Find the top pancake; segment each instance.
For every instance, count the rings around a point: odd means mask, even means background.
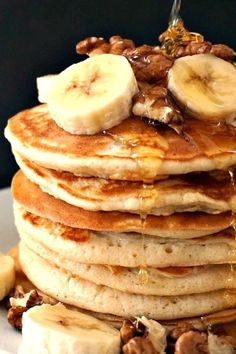
[[[46,105],[42,105],[19,113],[9,120],[5,133],[13,148],[24,157],[42,166],[74,173],[83,176],[96,176],[104,178],[138,181],[151,181],[164,174],[182,174],[197,171],[207,171],[215,169],[225,169],[236,164],[236,128],[222,124],[218,126],[192,119],[187,119],[184,131],[184,138],[166,126],[153,127],[137,117],[128,118],[119,125],[105,132],[93,135],[82,136],[69,134],[57,126],[50,116]]]

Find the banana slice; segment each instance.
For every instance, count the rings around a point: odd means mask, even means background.
[[[132,103],[132,98],[138,90],[138,86],[132,69],[126,58],[122,56],[110,54],[104,54],[92,57],[69,67],[60,74],[54,81],[50,90],[47,100],[49,111],[52,117],[60,127],[72,134],[94,134],[100,131],[111,128],[119,123],[130,115]]]
[[[38,98],[39,102],[44,103],[46,103],[48,99],[48,96],[54,80],[58,75],[54,74],[52,74],[43,76],[37,78],[36,81],[38,92]]]
[[[29,354],[39,354],[43,353],[52,354],[120,354],[120,335],[119,331],[92,317],[79,312],[70,310],[66,308],[61,304],[52,306],[44,304],[40,306],[35,306],[23,314],[22,343],[20,353]]]
[[[13,287],[15,282],[15,277],[14,260],[9,256],[4,255],[0,253],[0,300],[2,300],[10,291]]]
[[[210,54],[198,54],[200,55],[188,56],[177,59],[168,74],[168,88],[175,97],[188,113],[197,119],[215,122],[225,121],[229,124],[236,125],[236,69],[234,65]]]

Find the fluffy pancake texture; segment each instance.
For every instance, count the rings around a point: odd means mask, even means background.
[[[112,232],[99,232],[77,229],[61,224],[46,219],[28,212],[23,208],[16,205],[14,209],[15,215],[15,221],[20,235],[26,244],[40,254],[40,244],[60,254],[62,249],[65,257],[71,257],[74,261],[83,263],[113,265],[129,267],[138,267],[144,264],[149,267],[191,266],[210,264],[236,263],[236,246],[234,234],[230,231],[225,231],[216,235],[184,240],[174,239],[167,239],[149,236],[145,236],[141,234],[121,234]]]
[[[43,259],[27,248],[24,248],[20,253],[20,260],[24,271],[39,289],[54,297],[60,301],[91,310],[103,313],[109,313],[124,317],[143,316],[159,320],[164,320],[196,316],[214,312],[229,308],[233,308],[236,304],[235,290],[222,290],[199,294],[178,296],[145,296],[125,293],[105,286],[99,286],[89,281],[74,276],[69,272],[56,267]]]
[[[153,184],[144,184],[141,182],[119,181],[102,179],[92,177],[88,178],[83,177],[79,177],[67,172],[62,172],[42,167],[22,157],[16,152],[14,152],[15,157],[18,164],[26,176],[33,182],[40,186],[43,191],[70,204],[87,210],[96,211],[119,211],[137,213],[146,213],[156,215],[167,215],[175,212],[200,211],[211,213],[217,213],[231,210],[236,211],[236,191],[234,182],[227,171],[215,171],[211,173],[198,173],[167,178],[157,181]]]
[[[194,317],[182,319],[174,319],[161,321],[164,325],[171,329],[175,326],[181,321],[188,321],[196,327],[202,330],[206,329],[210,324],[214,324],[218,323],[222,324],[225,323],[227,328],[227,323],[234,321],[236,318],[236,309],[228,309],[221,311],[217,312],[203,316],[198,317]],[[17,246],[9,251],[9,255],[15,260],[16,270],[17,284],[21,285],[27,292],[31,290],[35,289],[35,285],[30,282],[23,271],[21,265],[19,261],[19,247]],[[95,312],[80,308],[70,305],[64,303],[64,305],[69,306],[70,309],[77,310],[87,313],[118,328],[120,328],[125,317],[117,316],[110,314]],[[44,293],[37,288],[37,289],[46,300],[46,303],[54,304],[58,301],[50,297],[49,297]],[[21,243],[21,253],[23,258],[24,251],[30,251],[27,246]]]
[[[148,215],[143,221],[139,215],[117,212],[87,211],[69,204],[61,200],[55,198],[45,193],[35,184],[29,181],[20,170],[13,179],[12,184],[12,192],[14,199],[28,211],[39,216],[76,228],[100,231],[129,232],[134,232],[161,237],[174,238],[193,238],[213,234],[230,227],[234,224],[234,216],[230,213],[222,213],[217,215],[201,213],[178,213],[168,216],[156,216]]]
[[[122,291],[129,293],[133,293],[145,295],[157,295],[161,296],[178,295],[183,295],[197,293],[208,292],[223,289],[232,289],[236,288],[236,280],[232,272],[234,265],[208,265],[196,267],[179,267],[157,268],[140,267],[134,268],[96,264],[87,264],[77,262],[65,256],[53,251],[42,244],[37,247],[30,248],[30,242],[21,242],[22,258],[24,251],[28,249],[57,267],[65,270],[82,279],[87,280],[98,285],[104,285]],[[142,276],[144,271],[146,274],[146,280]]]
[[[220,126],[192,119],[186,120],[185,135],[189,139],[185,139],[168,127],[153,127],[148,125],[139,118],[135,117],[128,118],[119,125],[106,132],[90,136],[75,136],[68,133],[59,128],[50,116],[46,105],[42,105],[19,113],[9,120],[5,133],[13,148],[24,157],[46,167],[71,172],[83,176],[97,176],[103,178],[146,181],[155,179],[160,175],[179,174],[197,171],[207,171],[217,169],[226,169],[236,164],[236,141],[235,136],[236,128],[224,124]]]

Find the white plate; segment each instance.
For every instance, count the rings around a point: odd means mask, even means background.
[[[6,252],[12,247],[18,243],[18,236],[14,224],[12,209],[12,201],[11,196],[10,189],[5,189],[0,191],[0,252]],[[16,354],[21,338],[20,332],[12,328],[8,323],[6,319],[6,311],[0,302],[0,354],[7,353]]]

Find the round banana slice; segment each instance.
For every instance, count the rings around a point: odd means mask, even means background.
[[[38,92],[38,98],[39,102],[44,103],[46,103],[47,102],[49,93],[54,80],[57,76],[56,74],[50,74],[48,75],[37,77],[36,81]]]
[[[126,58],[122,56],[111,54],[104,54],[92,57],[71,66],[58,75],[54,81],[50,90],[47,100],[49,111],[52,117],[60,127],[72,134],[93,134],[112,127],[119,124],[123,120],[129,116],[132,104],[132,98],[138,90],[138,86],[132,69]]]
[[[10,291],[13,287],[15,282],[15,277],[14,260],[9,256],[4,255],[0,253],[0,300],[2,300]]]
[[[234,65],[210,54],[200,54],[198,55],[188,56],[177,59],[168,74],[168,88],[183,108],[192,116],[198,119],[216,122],[225,121],[230,124],[235,125],[236,121],[236,69]]]
[[[44,353],[51,354],[120,354],[120,334],[118,330],[113,328],[99,320],[85,314],[65,308],[62,304],[54,305],[54,306],[45,304],[33,307],[23,314],[22,325],[22,341],[20,353],[25,354],[40,354]]]

